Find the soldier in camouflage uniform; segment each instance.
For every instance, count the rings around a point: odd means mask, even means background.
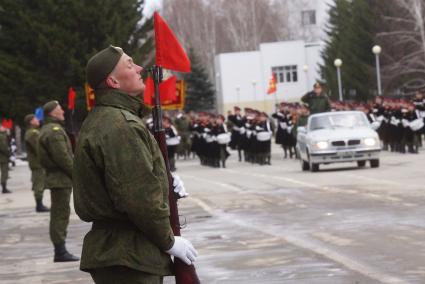
[[[42,167],[46,170],[45,187],[51,190],[51,201],[50,222],[49,231],[51,240],[54,245],[54,262],[78,261],[79,259],[68,252],[65,246],[65,242],[70,214],[70,199],[72,188],[72,178],[73,156],[70,141],[65,131],[62,126],[64,121],[64,112],[57,101],[50,101],[43,106],[45,119],[44,124],[40,132],[37,150]]]
[[[27,157],[31,173],[32,190],[35,198],[36,204],[36,212],[49,212],[50,210],[44,206],[42,201],[43,197],[45,176],[45,172],[39,161],[37,153],[37,145],[40,131],[39,130],[40,125],[39,120],[32,114],[30,114],[25,117],[25,123],[27,127],[25,134],[25,144],[27,153]]]
[[[8,176],[9,166],[8,168],[9,159],[11,154],[8,141],[6,130],[7,129],[2,126],[0,126],[0,167],[1,179],[2,193],[12,193],[6,187]]]
[[[174,236],[169,222],[168,189],[168,180],[164,161],[158,145],[153,136],[144,125],[142,118],[144,107],[140,98],[145,88],[141,75],[143,68],[135,64],[130,56],[124,53],[121,48],[110,46],[93,56],[89,61],[86,68],[87,80],[91,87],[95,89],[96,105],[85,120],[80,131],[75,153],[74,176],[74,204],[76,212],[84,222],[93,222],[92,227],[84,239],[80,269],[89,272],[95,282],[104,284],[113,283],[162,283],[164,276],[173,274],[170,255],[180,258],[189,265],[195,260],[196,252],[190,242],[181,237]],[[173,190],[181,195],[184,189],[178,181]]]
[[[306,104],[307,104],[310,112],[310,114],[320,113],[323,112],[327,112],[331,110],[329,99],[327,95],[323,92],[322,87],[320,83],[315,83],[313,87],[314,87],[314,90],[308,93],[301,98],[301,101]]]

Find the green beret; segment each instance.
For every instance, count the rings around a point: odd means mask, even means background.
[[[50,112],[54,110],[59,104],[59,102],[55,100],[51,101],[50,101],[46,103],[43,107],[44,114],[45,116],[50,114]]]
[[[30,125],[31,120],[36,116],[33,114],[29,114],[25,116],[24,121],[26,125]]]
[[[97,53],[92,57],[89,60],[86,67],[86,78],[89,85],[94,89],[111,73],[123,54],[123,50],[119,47],[115,47],[111,45],[108,47]]]

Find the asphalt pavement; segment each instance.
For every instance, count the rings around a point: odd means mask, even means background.
[[[425,171],[425,149],[419,154],[382,153],[380,169],[358,168],[354,163],[321,166],[319,173],[302,172],[299,160],[284,159],[280,149],[274,147],[272,165],[262,166],[237,161],[234,151],[225,169],[218,169],[201,166],[197,159],[177,160],[177,172],[183,180],[190,196],[179,203],[182,222],[186,224],[181,234],[193,242],[199,253],[196,268],[202,283],[224,283],[359,284],[386,283],[390,284],[425,283]],[[49,214],[35,213],[30,181],[30,172],[26,163],[20,161],[10,174],[9,187],[14,193],[0,196],[0,283],[93,283],[89,275],[78,270],[78,263],[53,263],[53,249],[48,236]],[[83,237],[91,226],[79,220],[77,215],[72,212],[67,241],[68,250],[80,256]],[[45,191],[45,204],[50,205],[49,191]],[[175,283],[170,276],[165,283]]]

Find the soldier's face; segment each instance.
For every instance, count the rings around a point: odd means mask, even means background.
[[[65,120],[64,116],[64,112],[60,105],[59,104],[56,108],[51,111],[49,115],[59,120],[59,121],[63,121]]]
[[[144,92],[145,88],[141,73],[144,68],[134,63],[131,57],[124,53],[121,57],[115,68],[110,76],[117,82],[116,88],[122,91],[134,96],[139,95]]]
[[[32,126],[39,127],[40,125],[39,120],[35,117],[30,121],[32,122],[30,122]]]

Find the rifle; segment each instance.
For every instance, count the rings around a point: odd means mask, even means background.
[[[154,106],[152,110],[154,128],[154,136],[159,146],[163,156],[166,168],[169,184],[169,196],[170,218],[170,223],[175,236],[181,236],[180,230],[181,226],[180,226],[177,202],[177,198],[174,192],[173,181],[170,170],[166,143],[165,132],[162,126],[162,111],[160,102],[159,85],[163,78],[162,66],[153,66],[146,71],[151,73],[154,83]],[[174,269],[176,284],[201,284],[196,272],[194,265],[188,265],[175,256],[174,261]]]

